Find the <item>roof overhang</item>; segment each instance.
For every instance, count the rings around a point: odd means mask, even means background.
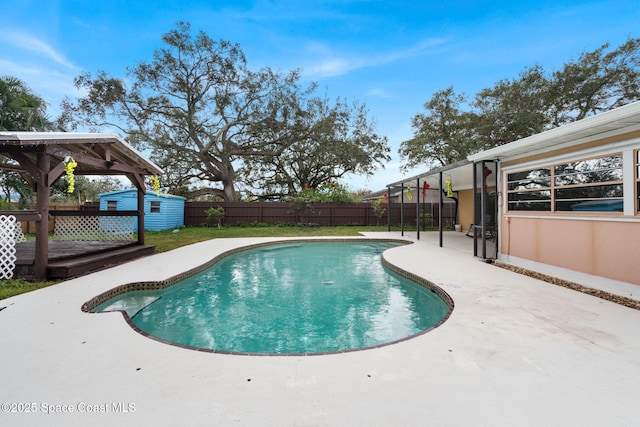
[[[30,159],[34,162],[38,152],[48,153],[57,164],[69,156],[74,158],[78,165],[75,173],[89,175],[126,175],[130,174],[151,175],[163,175],[162,169],[146,158],[139,152],[124,141],[120,136],[112,134],[88,133],[46,132],[22,132],[0,131],[0,153],[9,157],[22,156]]]
[[[556,128],[472,155],[464,160],[438,168],[389,184],[388,187],[409,186],[413,187],[415,183],[429,182],[430,186],[435,188],[439,183],[439,173],[452,180],[454,190],[473,189],[473,163],[482,161],[511,160],[547,153],[553,151],[604,139],[640,132],[640,101],[634,103]]]
[[[537,155],[594,141],[640,131],[640,101],[593,116],[531,136],[469,156],[468,160],[474,162],[482,160],[510,160]]]
[[[431,188],[441,188],[439,178],[441,172],[444,179],[451,179],[455,190],[460,190],[473,188],[473,163],[467,159],[441,167],[432,169],[424,173],[398,181],[388,185],[388,187],[393,187],[408,186],[414,188],[417,186],[421,188],[426,181]],[[446,186],[443,183],[442,187]]]

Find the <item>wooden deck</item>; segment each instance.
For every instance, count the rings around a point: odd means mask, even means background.
[[[47,279],[63,279],[85,274],[145,256],[153,254],[156,246],[141,245],[136,242],[130,241],[65,241],[49,240],[49,256],[47,266]],[[34,271],[35,247],[35,242],[25,242],[16,244],[16,267],[14,271],[14,278],[32,279]]]

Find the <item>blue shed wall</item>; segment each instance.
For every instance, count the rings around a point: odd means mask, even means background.
[[[163,194],[159,196],[152,192],[147,192],[144,198],[145,226],[145,230],[159,231],[184,225],[184,206],[185,198]],[[117,201],[116,210],[120,211],[125,210],[137,210],[137,190],[133,189],[100,194],[100,210],[107,210],[107,201]],[[152,200],[154,202],[160,202],[160,212],[150,213]],[[137,231],[137,221],[134,222],[134,230]]]

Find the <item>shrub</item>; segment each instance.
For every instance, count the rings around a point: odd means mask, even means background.
[[[224,209],[224,208],[220,206],[218,207],[212,207],[206,211],[208,221],[211,222],[212,220],[217,222],[218,229],[219,228],[221,228],[221,224],[225,214]]]

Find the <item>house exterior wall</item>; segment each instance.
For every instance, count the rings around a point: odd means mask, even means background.
[[[511,216],[502,220],[501,252],[507,255],[614,280],[640,285],[640,278],[637,265],[640,252],[640,240],[630,236],[640,236],[640,224],[636,222],[604,221],[593,219],[530,218]]]
[[[640,285],[637,263],[640,256],[640,215],[638,211],[640,203],[640,139],[636,134],[629,134],[628,139],[618,138],[614,141],[604,139],[577,147],[572,151],[565,150],[548,153],[544,156],[505,162],[501,165],[500,258],[513,257],[618,281]],[[512,172],[535,169],[547,165],[561,165],[578,160],[621,154],[622,158],[621,184],[624,191],[621,200],[616,201],[624,209],[598,212],[588,209],[551,210],[544,212],[509,210],[508,204],[509,194],[508,175]],[[551,206],[555,203],[552,197]],[[551,179],[552,186],[555,181]]]
[[[466,233],[469,229],[469,225],[473,224],[474,218],[474,192],[472,188],[467,190],[462,190],[458,191],[458,199],[459,203],[458,208],[458,223],[461,224],[461,231]]]

